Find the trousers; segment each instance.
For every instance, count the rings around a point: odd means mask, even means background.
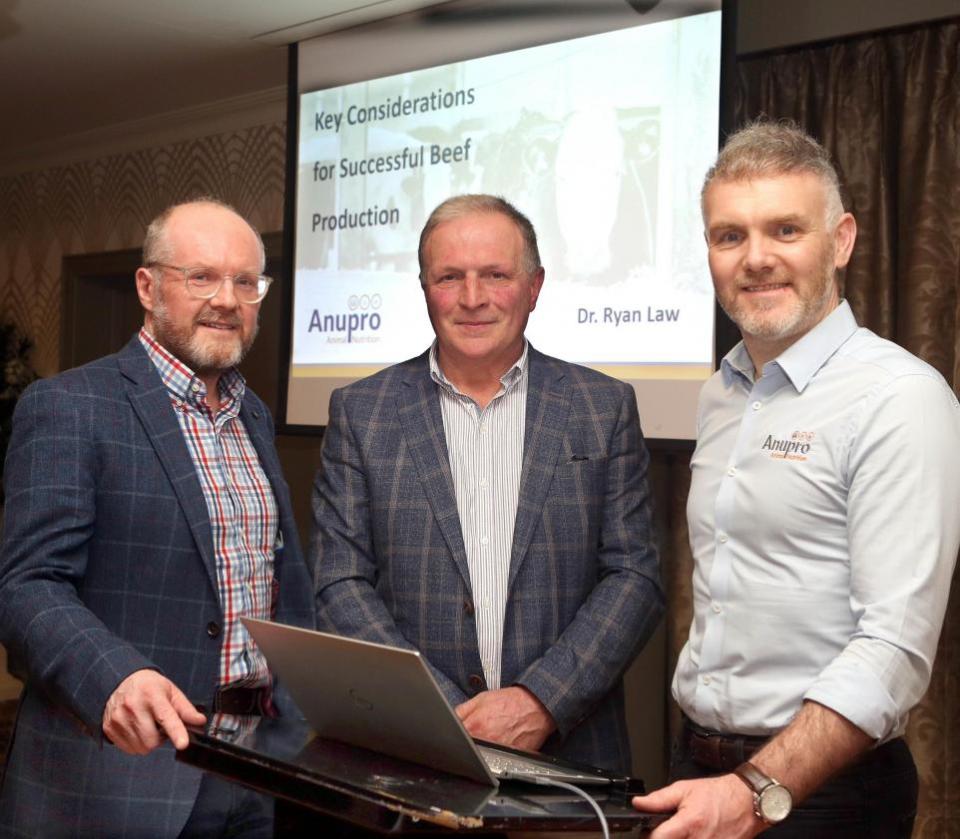
[[[763,839],[910,839],[916,814],[918,787],[917,770],[908,746],[902,738],[896,738],[866,753],[860,760],[829,780],[794,809],[786,820],[762,833]],[[671,762],[671,781],[711,777],[725,773],[697,763],[692,754],[688,737],[681,736],[675,745]]]

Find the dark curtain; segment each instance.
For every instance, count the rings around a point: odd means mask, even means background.
[[[822,141],[833,156],[846,188],[846,203],[857,219],[859,230],[854,256],[846,272],[844,292],[861,324],[903,346],[936,367],[956,389],[960,383],[960,338],[957,331],[960,277],[960,18],[813,47],[746,58],[737,61],[737,125],[757,116],[792,119]],[[929,692],[912,715],[907,733],[921,776],[920,808],[915,833],[917,837],[960,837],[960,596],[955,582]],[[682,506],[689,484],[688,457],[660,452],[654,455],[653,478],[657,493],[664,544],[664,575],[670,604],[669,639],[672,666],[689,628],[691,563]],[[911,558],[904,556],[905,574]]]

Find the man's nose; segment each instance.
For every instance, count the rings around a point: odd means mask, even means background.
[[[210,304],[218,308],[231,309],[236,309],[239,305],[239,301],[235,293],[234,278],[226,275],[223,279],[219,288],[213,298],[210,299]]]
[[[746,251],[744,259],[744,268],[751,272],[760,272],[772,268],[774,264],[774,255],[772,244],[766,236],[749,236],[746,243]]]
[[[486,287],[482,279],[475,275],[468,274],[464,280],[460,301],[463,306],[467,308],[476,308],[484,305],[487,301],[487,292]]]

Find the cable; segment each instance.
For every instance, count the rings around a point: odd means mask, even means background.
[[[583,798],[594,810],[600,823],[604,839],[610,839],[609,825],[597,801],[584,790],[570,783],[543,776],[521,774],[505,773],[499,777],[512,779],[543,786],[553,786],[569,791]]]

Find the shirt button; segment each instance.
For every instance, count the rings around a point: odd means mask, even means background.
[[[480,538],[480,544],[486,546],[489,542],[489,538],[485,536]]]
[[[759,401],[754,401],[752,405],[752,409],[755,411],[759,410],[762,406],[762,403]]]
[[[719,614],[723,611],[722,610],[721,607],[717,604],[713,604],[712,609],[714,613]]]
[[[709,685],[711,682],[711,677],[708,675],[702,677],[702,683],[705,685]]]
[[[486,479],[482,479],[479,483],[480,488],[485,488],[488,486],[488,482]]]
[[[736,469],[734,467],[730,467],[727,471],[727,475],[731,477],[734,477],[736,473]]]
[[[719,534],[718,539],[721,543],[726,543],[728,540],[728,536],[725,534],[720,533],[722,534]]]
[[[191,389],[194,393],[198,393],[200,389],[200,387],[199,383],[194,382],[191,387]]]

